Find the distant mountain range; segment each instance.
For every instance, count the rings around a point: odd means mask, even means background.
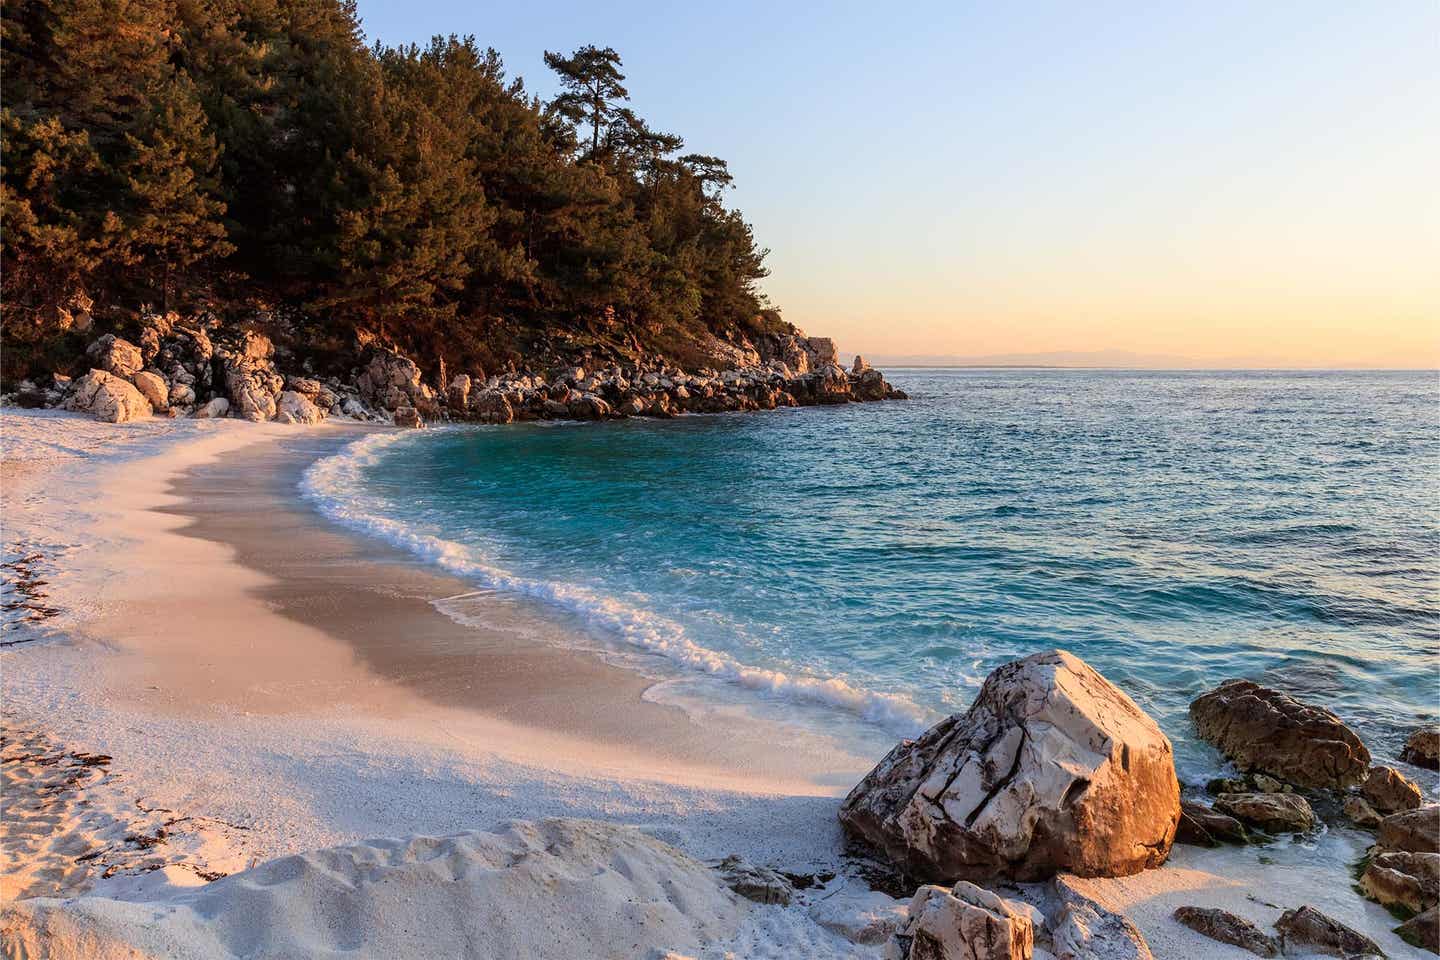
[[[865,355],[867,361],[879,367],[1030,367],[1085,368],[1182,369],[1248,369],[1329,368],[1372,369],[1382,365],[1371,363],[1349,363],[1326,365],[1287,363],[1279,359],[1247,358],[1198,359],[1181,355],[1138,352],[1112,349],[1093,351],[1064,351],[978,355]]]

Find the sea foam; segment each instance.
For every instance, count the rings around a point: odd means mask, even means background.
[[[864,689],[842,678],[806,676],[745,664],[726,654],[705,647],[688,638],[682,624],[581,585],[523,577],[499,567],[474,548],[421,530],[384,514],[382,501],[364,492],[364,470],[378,462],[386,449],[400,443],[424,441],[421,433],[383,433],[352,442],[339,454],[319,459],[306,470],[299,485],[302,493],[324,516],[351,529],[380,538],[481,587],[537,599],[573,613],[605,637],[637,651],[661,656],[674,664],[772,697],[842,709],[901,736],[915,736],[934,718],[930,713],[906,697]]]

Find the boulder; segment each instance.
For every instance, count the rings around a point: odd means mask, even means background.
[[[1213,940],[1239,947],[1261,957],[1276,957],[1280,955],[1280,945],[1275,939],[1266,934],[1248,920],[1223,910],[1193,906],[1182,906],[1174,912],[1174,919],[1183,925]]]
[[[274,350],[269,338],[253,331],[246,331],[236,347],[217,354],[223,363],[226,391],[229,395],[233,412],[238,416],[251,421],[262,422],[274,419],[278,408],[278,401],[284,382],[271,360]]]
[[[807,337],[806,342],[806,349],[814,366],[837,363],[837,350],[833,339],[826,337]]]
[[[428,391],[421,382],[421,372],[413,361],[393,351],[379,350],[373,356],[356,381],[362,399],[373,407],[389,410],[396,410],[403,406],[418,406],[428,399]]]
[[[726,885],[737,894],[757,903],[787,905],[792,901],[794,891],[791,882],[776,871],[766,867],[754,865],[739,856],[730,856],[720,861],[716,867]]]
[[[468,405],[470,414],[483,422],[498,423],[511,423],[515,418],[514,407],[504,393],[494,389],[487,389],[469,394]]]
[[[1374,828],[1378,826],[1383,818],[1365,799],[1357,794],[1352,794],[1345,799],[1343,806],[1343,812],[1355,825],[1366,828]]]
[[[1399,757],[1403,762],[1431,770],[1440,770],[1440,726],[1430,726],[1416,731],[1409,737]]]
[[[1033,953],[1034,930],[1030,915],[1012,907],[998,895],[969,883],[961,882],[950,888],[928,885],[919,888],[912,899],[907,920],[902,930],[890,943],[886,953],[887,960],[1029,960]]]
[[[424,428],[424,423],[419,414],[413,407],[402,405],[393,412],[393,422],[395,426],[409,428]]]
[[[1215,810],[1211,807],[1194,801],[1181,800],[1181,816],[1176,836],[1176,842],[1199,846],[1214,847],[1223,842],[1248,843],[1248,837],[1242,824],[1235,818]]]
[[[1143,934],[1127,916],[1109,910],[1077,889],[1071,877],[1062,875],[1055,878],[1052,886],[1059,905],[1050,918],[1052,930],[1052,950],[1058,960],[1155,960]]]
[[[315,424],[323,421],[326,414],[307,397],[299,392],[288,390],[281,393],[278,401],[276,419],[281,422],[296,424]]]
[[[1420,788],[1392,767],[1379,765],[1373,767],[1361,788],[1361,794],[1375,810],[1383,814],[1395,813],[1420,807],[1423,799]]]
[[[611,414],[611,406],[604,400],[592,393],[585,393],[576,398],[571,400],[567,406],[569,416],[574,419],[581,420],[603,420]]]
[[[155,410],[163,411],[169,408],[169,389],[164,379],[157,374],[149,371],[140,371],[134,375],[133,382],[135,386]]]
[[[134,344],[110,333],[93,342],[87,349],[87,356],[95,367],[126,380],[130,380],[144,368],[145,361],[140,349]]]
[[[1401,906],[1410,911],[1418,913],[1440,904],[1440,853],[1382,852],[1373,855],[1360,879],[1360,885],[1366,896],[1387,907]]]
[[[853,360],[851,371],[853,375],[858,376],[872,369],[871,365],[860,355],[856,354]]]
[[[1431,804],[1412,810],[1393,814],[1384,818],[1379,825],[1377,840],[1378,845],[1385,850],[1412,852],[1440,852],[1440,805]]]
[[[1287,954],[1320,953],[1343,957],[1385,956],[1379,946],[1362,934],[1307,905],[1284,912],[1275,925],[1283,952]]]
[[[220,397],[211,400],[196,410],[193,416],[198,419],[219,418],[227,416],[229,411],[229,403],[226,398]]]
[[[1403,940],[1412,945],[1426,949],[1433,953],[1440,954],[1440,908],[1432,907],[1398,926],[1395,931]]]
[[[322,383],[316,379],[303,377],[285,377],[285,389],[302,395],[314,401],[325,389]]]
[[[1314,828],[1318,821],[1308,801],[1296,794],[1245,793],[1241,794],[1223,794],[1216,798],[1214,808],[1221,813],[1271,833],[1286,832],[1303,832]]]
[[[74,383],[72,391],[64,404],[65,409],[87,413],[99,420],[116,423],[150,416],[153,412],[150,403],[135,386],[118,376],[103,370],[93,369]]]
[[[1297,786],[1321,789],[1347,789],[1366,779],[1371,755],[1359,738],[1329,710],[1303,703],[1283,693],[1246,680],[1230,680],[1192,702],[1189,713],[1200,736],[1217,747],[1244,770],[1262,772]]]
[[[946,718],[916,740],[901,741],[848,796],[839,814],[847,833],[876,848],[912,877],[933,880],[1004,878],[1037,881],[1063,870],[1085,876],[1129,875],[1165,862],[1181,815],[1171,744],[1152,720],[1122,692],[1073,654],[1053,650],[1004,665],[990,675],[969,711]]]
[[[452,378],[447,389],[447,404],[452,411],[463,412],[469,408],[469,396],[472,386],[472,378],[467,374],[461,373]]]

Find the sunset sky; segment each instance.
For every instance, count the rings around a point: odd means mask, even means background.
[[[633,107],[656,127],[685,135],[688,149],[728,158],[738,186],[730,194],[772,252],[766,290],[791,321],[865,354],[951,356],[1115,351],[1233,366],[1440,366],[1440,6],[1431,0],[1162,3],[848,3],[608,4],[480,5],[467,0],[360,0],[367,34],[388,43],[422,42],[433,33],[473,33],[542,96],[555,92],[540,55],[593,43],[622,53]]]

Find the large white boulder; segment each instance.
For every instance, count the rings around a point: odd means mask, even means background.
[[[150,416],[153,411],[150,403],[134,385],[116,375],[97,369],[93,369],[74,383],[72,393],[65,403],[65,409],[87,413],[99,420],[111,422],[122,422]]]
[[[1122,876],[1160,865],[1167,858],[1181,814],[1171,744],[1151,718],[1095,670],[1068,652],[1054,650],[1007,664],[992,672],[970,709],[940,722],[919,738],[898,744],[846,798],[839,816],[848,833],[880,851],[907,873],[921,880],[1044,879],[1062,871],[1084,876]]]

